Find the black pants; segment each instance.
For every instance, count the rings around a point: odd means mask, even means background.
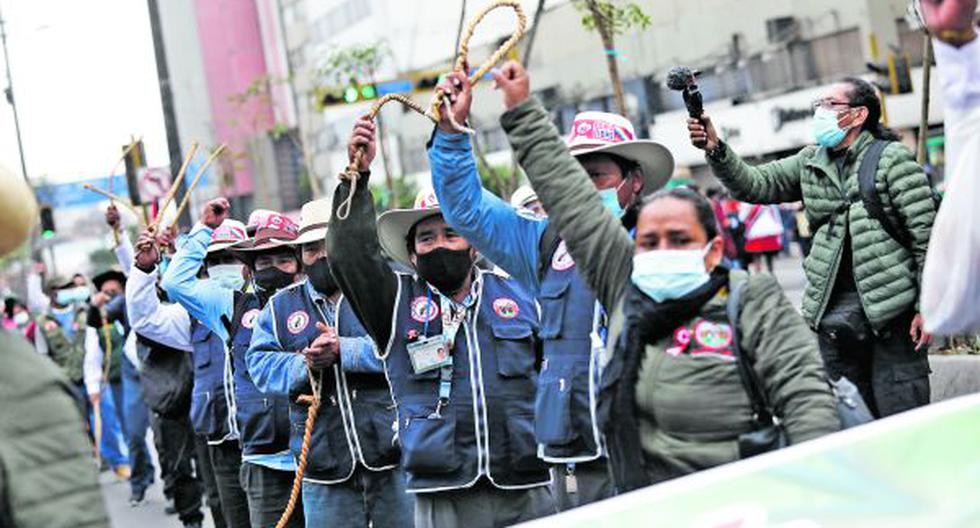
[[[247,528],[251,527],[248,502],[240,481],[240,472],[242,464],[240,448],[237,441],[232,440],[224,442],[218,445],[209,445],[209,451],[214,475],[220,499],[221,507],[227,526],[234,528]]]
[[[159,451],[165,496],[172,497],[180,520],[184,525],[203,522],[203,514],[201,510],[202,502],[202,487],[196,469],[196,440],[188,418],[174,419],[155,415],[155,434],[159,435],[158,447],[163,449]]]
[[[819,346],[829,376],[834,380],[844,375],[856,385],[872,413],[877,417],[884,417],[928,404],[930,400],[929,368],[926,350],[917,351],[909,335],[909,331],[913,314],[909,313],[895,318],[876,334],[871,334],[865,339],[860,341],[838,337],[834,338],[819,332]]]
[[[214,469],[207,443],[204,437],[195,435],[195,447],[198,462],[197,467],[200,478],[205,490],[206,504],[212,515],[212,518],[215,528],[226,528],[227,526],[221,506],[221,501],[214,473]]]
[[[243,463],[241,469],[241,484],[247,495],[251,520],[253,528],[270,528],[276,525],[287,505],[292,487],[295,473],[291,471],[284,471],[276,470],[253,463]],[[293,528],[303,528],[305,524],[301,496],[286,526]]]

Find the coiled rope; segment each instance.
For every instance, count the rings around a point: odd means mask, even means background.
[[[296,402],[308,405],[308,411],[304,426],[304,434],[300,454],[292,487],[287,505],[275,528],[285,528],[299,500],[302,487],[302,480],[307,465],[313,427],[321,404],[322,371],[315,378],[312,369],[308,369],[308,373],[312,395],[300,395]]]
[[[490,11],[503,7],[509,7],[516,13],[517,25],[514,32],[469,78],[470,85],[474,85],[512,50],[525,34],[527,22],[526,16],[518,0],[498,0],[480,11],[468,25],[461,39],[453,72],[463,71],[468,61],[469,49],[469,42],[478,26]],[[449,109],[450,102],[446,94],[441,88],[437,88],[427,110],[417,103],[400,94],[387,94],[375,102],[367,115],[373,122],[382,107],[390,101],[395,100],[438,124],[440,107],[445,107],[450,120],[454,128],[459,131],[473,133],[471,130],[456,122]],[[359,176],[359,166],[364,156],[364,148],[358,148],[353,159],[344,172],[339,175],[340,179],[350,182],[350,188],[347,196],[337,209],[337,220],[345,220],[348,216]]]

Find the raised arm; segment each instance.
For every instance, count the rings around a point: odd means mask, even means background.
[[[350,205],[349,216],[342,220],[337,217],[337,210],[350,193],[350,182],[343,179],[334,192],[330,227],[327,237],[331,268],[343,293],[361,322],[380,350],[386,349],[391,335],[392,316],[398,292],[398,279],[383,257],[377,233],[376,213],[372,196],[368,188],[369,169],[374,153],[374,125],[368,120],[362,118],[356,125],[349,146],[349,154],[352,158],[356,148],[366,147],[365,155],[362,159],[361,170]]]
[[[222,322],[222,316],[231,319],[234,302],[234,291],[210,280],[197,278],[203,264],[213,231],[227,216],[227,212],[230,207],[226,199],[220,198],[209,202],[205,206],[201,221],[195,225],[175,254],[163,278],[162,286],[170,298],[184,307],[191,316],[200,321],[223,340],[227,340],[229,336]],[[218,208],[221,212],[216,214],[214,210]]]
[[[437,128],[429,153],[433,185],[446,221],[491,261],[510,274],[533,294],[538,292],[538,276],[539,242],[548,222],[520,214],[511,206],[489,191],[483,189],[472,151],[468,134],[453,132],[447,116],[443,115],[443,120]],[[457,122],[465,122],[468,115],[471,98],[469,81],[465,74],[453,73],[442,88],[456,97],[452,107]]]
[[[607,309],[612,311],[629,282],[632,269],[633,242],[620,222],[603,205],[587,173],[568,151],[564,142],[550,120],[547,112],[536,99],[528,97],[529,83],[522,67],[510,61],[494,77],[505,92],[505,104],[508,108],[501,118],[501,123],[518,158],[549,215],[550,221],[555,223],[583,277]]]

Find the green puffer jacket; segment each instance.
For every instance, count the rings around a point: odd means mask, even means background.
[[[808,282],[803,301],[803,315],[812,328],[816,328],[826,309],[841,261],[845,229],[850,234],[853,248],[853,273],[865,314],[875,329],[880,329],[892,319],[917,306],[920,278],[936,209],[930,182],[911,152],[902,144],[894,142],[885,149],[876,171],[876,188],[885,210],[894,223],[907,231],[912,241],[910,250],[891,238],[878,221],[870,217],[860,198],[858,172],[863,155],[874,139],[869,132],[863,132],[848,150],[844,165],[844,176],[840,176],[825,147],[807,146],[793,156],[752,167],[726,146],[718,159],[706,158],[714,173],[737,199],[753,203],[773,203],[803,201],[807,219],[813,231],[812,250],[803,265]]]
[[[84,420],[71,386],[53,363],[35,352],[23,338],[0,330],[0,355],[4,366],[0,371],[0,444],[0,526],[30,528],[109,527],[97,476],[97,468],[93,461],[91,445],[84,431]]]

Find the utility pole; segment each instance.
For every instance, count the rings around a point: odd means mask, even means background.
[[[172,178],[176,178],[183,161],[176,117],[173,104],[173,93],[171,87],[162,30],[159,13],[157,0],[147,0],[159,86],[170,160],[170,169]],[[190,210],[185,210],[177,220],[181,227],[191,227]],[[186,185],[181,181],[175,199],[176,203],[180,203],[186,193]]]
[[[0,12],[0,40],[3,48],[7,82],[7,87],[5,91],[6,97],[8,102],[12,108],[13,117],[23,177],[30,187],[30,180],[27,172],[19,121],[19,117],[15,100],[10,64],[10,58],[7,46],[5,27],[5,23],[3,19],[2,12]]]

